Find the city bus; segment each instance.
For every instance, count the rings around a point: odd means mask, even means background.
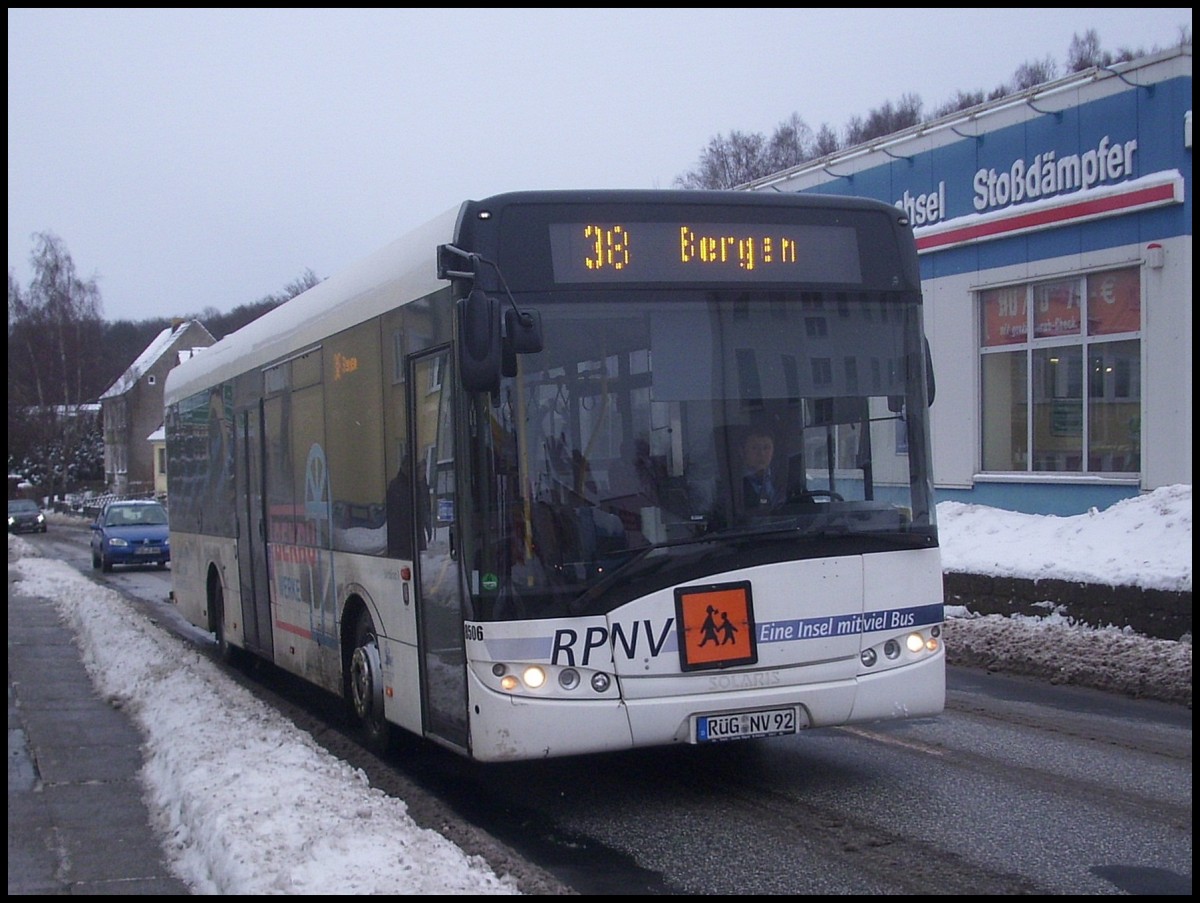
[[[933,389],[914,236],[904,211],[867,199],[730,191],[517,191],[464,203],[178,364],[166,379],[165,410],[174,603],[230,660],[258,657],[343,698],[367,745],[386,750],[402,730],[484,763],[792,735],[813,728],[937,715],[944,707],[943,592],[932,483],[928,412]]]

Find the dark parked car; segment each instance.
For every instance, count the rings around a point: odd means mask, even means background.
[[[17,533],[46,532],[47,528],[46,517],[35,501],[27,499],[10,499],[8,503],[8,529],[10,533]]]
[[[167,511],[159,502],[147,500],[111,501],[104,506],[93,525],[91,541],[92,567],[111,572],[114,565],[156,565],[164,568],[170,560]]]

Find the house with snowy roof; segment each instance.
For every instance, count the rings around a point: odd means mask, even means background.
[[[163,394],[167,373],[182,360],[215,343],[215,339],[198,320],[177,320],[156,337],[112,386],[100,396],[103,422],[105,477],[108,488],[118,495],[149,495],[155,493],[156,451],[152,436],[163,424]]]

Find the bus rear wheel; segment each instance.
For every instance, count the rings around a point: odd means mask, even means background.
[[[363,731],[365,743],[370,750],[380,753],[387,751],[392,739],[391,727],[384,716],[384,686],[379,641],[370,616],[364,612],[356,624],[347,677],[347,695],[352,715]]]

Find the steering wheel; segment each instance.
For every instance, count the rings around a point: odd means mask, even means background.
[[[806,489],[803,494],[816,498],[827,498],[831,502],[845,502],[846,500],[832,490],[826,489]]]
[[[824,498],[830,501],[844,501],[844,499],[839,493],[829,490],[813,489],[815,490],[805,490],[800,496],[798,500],[802,503],[813,501],[818,498]]]

